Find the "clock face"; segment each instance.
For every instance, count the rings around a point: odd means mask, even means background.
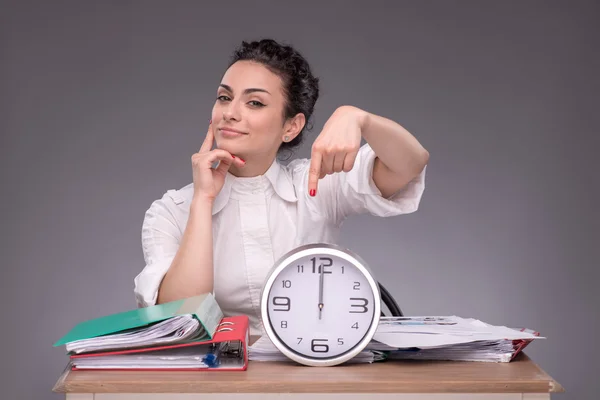
[[[318,359],[324,360],[342,356],[346,353],[354,351],[359,343],[365,339],[365,345],[371,337],[364,339],[368,333],[374,332],[379,319],[380,304],[376,302],[373,287],[376,283],[364,269],[357,266],[356,260],[339,252],[333,251],[328,254],[323,252],[315,252],[290,258],[277,268],[267,283],[268,292],[263,295],[263,313],[266,308],[267,318],[264,324],[270,324],[269,329],[279,342],[283,344],[288,352],[303,358]],[[377,290],[377,302],[379,298]]]

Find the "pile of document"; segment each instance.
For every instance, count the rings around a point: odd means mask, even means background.
[[[143,347],[149,347],[174,343],[181,343],[204,340],[209,338],[202,324],[193,316],[188,314],[174,317],[151,325],[125,331],[126,332],[82,339],[69,342],[65,345],[67,352],[75,354],[87,353],[100,351],[128,349]]]
[[[197,346],[193,347],[187,347],[173,348],[168,351],[160,350],[115,354],[108,355],[100,357],[92,357],[72,358],[71,365],[76,369],[86,369],[107,370],[116,369],[120,370],[133,369],[137,370],[144,369],[159,369],[163,370],[174,369],[192,369],[213,367],[216,359],[215,352],[213,349],[207,346]]]
[[[531,342],[535,339],[543,339],[538,333],[528,329],[515,329],[502,326],[494,326],[476,319],[453,316],[444,317],[428,316],[418,317],[381,317],[377,330],[372,340],[362,352],[348,362],[353,363],[369,363],[386,360],[435,360],[497,362],[509,362]],[[265,335],[249,347],[249,359],[257,361],[279,361],[287,359]]]
[[[385,351],[388,359],[409,359],[498,362],[509,362],[531,342],[535,339],[543,339],[538,333],[529,329],[515,329],[502,326],[494,326],[472,318],[463,318],[455,316],[447,317],[382,317],[375,335],[367,349]]]
[[[71,370],[216,370],[222,371],[233,370],[239,371],[247,369],[247,340],[249,329],[249,318],[244,315],[225,317],[211,292],[200,295],[143,308],[138,308],[103,316],[78,323],[65,335],[56,342],[53,346],[65,346]]]
[[[283,353],[281,353],[268,337],[267,335],[262,335],[256,342],[249,346],[248,353],[249,360],[256,361],[290,361]],[[375,349],[365,349],[346,363],[371,363],[377,361],[385,360],[385,352]]]

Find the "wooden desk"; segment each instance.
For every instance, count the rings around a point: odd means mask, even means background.
[[[243,372],[165,372],[65,371],[56,384],[53,391],[66,394],[67,400],[156,400],[245,399],[260,400],[283,399],[316,399],[320,400],[347,399],[382,399],[421,400],[428,399],[451,400],[515,400],[520,399],[535,400],[550,399],[550,393],[564,391],[561,386],[525,355],[521,355],[511,363],[433,362],[423,361],[389,361],[372,364],[352,364],[333,367],[308,367],[284,362],[250,362],[248,370]]]

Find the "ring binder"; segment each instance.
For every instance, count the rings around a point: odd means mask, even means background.
[[[217,329],[212,339],[124,350],[74,354],[70,355],[71,370],[92,370],[181,371],[204,371],[208,370],[223,371],[243,371],[247,369],[248,363],[248,339],[249,320],[247,315],[241,315],[230,317],[224,317],[217,326],[222,328]]]

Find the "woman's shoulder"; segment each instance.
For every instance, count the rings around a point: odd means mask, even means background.
[[[155,216],[161,214],[172,215],[176,215],[180,212],[185,211],[188,209],[193,197],[193,183],[190,183],[178,189],[169,189],[163,192],[162,196],[158,197],[152,201],[146,213],[147,216]]]
[[[297,158],[289,162],[287,165],[281,164],[282,169],[292,183],[294,187],[304,184],[306,180],[308,175],[308,171],[310,167],[311,160],[308,158]]]
[[[309,165],[311,160],[308,158],[296,158],[288,163],[287,165],[283,165],[283,167],[289,175],[293,176],[306,171]]]
[[[193,197],[194,192],[193,183],[190,183],[179,189],[169,189],[164,193],[163,198],[167,198],[167,199],[177,205],[188,203],[188,205]]]

